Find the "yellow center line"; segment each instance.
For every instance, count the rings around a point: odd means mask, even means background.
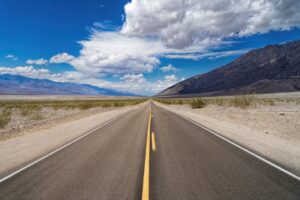
[[[155,137],[154,132],[152,132],[152,150],[155,151],[156,151]]]
[[[151,106],[150,109],[148,124],[147,134],[146,147],[145,157],[144,170],[143,183],[142,196],[142,200],[149,200],[149,189],[150,165],[150,140],[151,122],[152,115]]]

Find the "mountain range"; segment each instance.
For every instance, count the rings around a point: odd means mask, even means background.
[[[43,95],[92,95],[115,96],[138,96],[129,92],[125,92],[104,88],[102,88],[86,84],[80,84],[64,82],[57,82],[45,79],[35,79],[22,76],[18,75],[4,74],[0,74],[0,94],[8,94],[10,95],[15,94],[20,95],[18,94],[34,95],[32,94]]]
[[[227,95],[243,94],[264,93],[287,92],[300,91],[300,40],[284,44],[278,45],[270,45],[260,49],[253,50],[245,54],[228,64],[204,74],[197,75],[187,79],[172,86],[159,93],[158,96],[179,96],[183,95],[190,96]]]

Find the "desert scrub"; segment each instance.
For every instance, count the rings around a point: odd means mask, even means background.
[[[35,112],[32,116],[31,114],[31,119],[34,120],[40,120],[44,119],[40,112]]]
[[[217,97],[213,98],[210,98],[206,99],[206,103],[209,104],[220,106],[224,106],[228,105],[228,99]]]
[[[21,115],[24,116],[28,116],[33,115],[40,112],[42,109],[42,107],[38,105],[29,105],[27,106],[21,106],[19,107]]]
[[[29,117],[33,120],[39,120],[43,119],[43,118],[41,114],[42,107],[39,105],[31,104],[26,106],[20,106],[19,108],[21,115],[25,117]]]
[[[263,104],[271,106],[274,106],[275,105],[275,101],[272,99],[263,99]]]
[[[19,109],[22,115],[24,116],[28,116],[37,111],[41,110],[41,108],[47,107],[55,109],[53,110],[66,109],[79,109],[84,110],[96,107],[120,107],[130,105],[135,105],[143,102],[147,100],[148,99],[103,99],[99,100],[64,100],[50,101],[46,100],[32,101],[18,101],[20,100],[12,101],[0,101],[0,108]]]
[[[181,100],[179,100],[178,99],[177,104],[182,105],[185,103]]]
[[[195,98],[197,99],[193,99],[190,103],[190,104],[193,109],[198,108],[202,108],[207,104],[200,98]]]
[[[251,104],[255,103],[255,98],[252,96],[235,96],[234,98],[229,101],[230,106],[235,107],[243,108],[244,109],[250,106],[251,106]]]
[[[7,109],[5,109],[1,112],[0,117],[0,128],[3,128],[10,122],[11,118],[11,111]]]
[[[178,105],[189,104],[189,100],[185,101],[181,99],[154,99],[155,101],[165,104],[170,105],[175,104],[173,105]]]

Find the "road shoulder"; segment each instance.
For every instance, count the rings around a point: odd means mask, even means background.
[[[274,135],[268,134],[262,134],[250,128],[228,122],[217,120],[212,118],[195,112],[191,109],[178,109],[177,107],[173,106],[164,105],[157,102],[153,102],[158,106],[167,110],[181,115],[196,122],[213,131],[250,150],[280,165],[294,173],[298,175],[300,174],[300,140],[292,140],[278,137]]]

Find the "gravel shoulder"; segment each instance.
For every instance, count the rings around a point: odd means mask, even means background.
[[[90,131],[110,120],[131,110],[140,108],[146,104],[142,103],[137,105],[118,108],[103,109],[99,108],[91,109],[86,113],[77,114],[72,117],[65,118],[64,120],[60,118],[60,122],[54,120],[50,123],[30,129],[30,134],[17,135],[20,137],[15,137],[5,140],[0,141],[0,178],[8,174],[38,158],[50,152]]]
[[[209,105],[201,109],[192,109],[187,105],[167,105],[156,102],[153,102],[157,105],[168,110],[182,115],[197,122],[202,125],[214,131],[247,148],[252,150],[265,157],[299,175],[300,171],[300,105],[290,105],[264,106],[252,107],[245,109],[223,106]]]

